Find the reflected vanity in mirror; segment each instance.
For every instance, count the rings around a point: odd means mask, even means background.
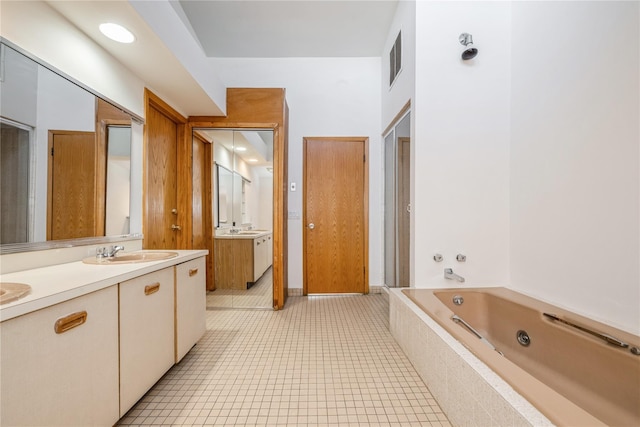
[[[0,150],[1,159],[0,240],[2,253],[20,252],[57,246],[52,241],[65,240],[65,246],[82,244],[84,240],[110,241],[109,237],[119,237],[141,232],[130,228],[131,173],[136,167],[131,164],[132,124],[140,128],[142,122],[140,118],[105,100],[96,93],[28,54],[4,39],[0,39],[2,63],[0,69]]]

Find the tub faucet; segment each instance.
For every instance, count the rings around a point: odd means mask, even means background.
[[[444,271],[444,275],[445,279],[456,280],[460,282],[464,282],[466,280],[461,276],[459,275],[454,273],[452,268],[445,268]]]

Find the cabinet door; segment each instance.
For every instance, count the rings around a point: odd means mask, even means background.
[[[262,249],[264,246],[262,243],[262,237],[254,239],[253,262],[253,272],[254,270],[253,278],[253,282],[255,282],[259,279],[262,274]]]
[[[119,284],[120,320],[120,415],[122,416],[150,389],[173,364],[175,359],[174,336],[174,267],[163,269]]]
[[[272,265],[273,261],[273,243],[272,234],[267,235],[267,258],[265,271]]]
[[[179,362],[202,336],[206,328],[206,283],[205,258],[203,257],[176,266],[176,354],[175,363]]]
[[[7,426],[30,425],[104,425],[113,425],[119,419],[118,382],[118,308],[117,285],[16,318],[0,323],[1,354],[0,382],[1,390],[0,425]]]

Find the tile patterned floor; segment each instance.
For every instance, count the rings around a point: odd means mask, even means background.
[[[388,297],[384,294],[361,296],[335,296],[291,297],[282,311],[246,310],[207,310],[207,332],[200,342],[150,390],[121,421],[118,425],[231,426],[450,426],[449,422],[414,369],[388,331]]]
[[[272,285],[273,279],[272,268],[269,268],[257,282],[250,288],[246,290],[218,289],[207,293],[207,308],[264,308],[273,309],[273,291]]]

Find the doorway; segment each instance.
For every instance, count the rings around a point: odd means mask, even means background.
[[[95,132],[49,130],[48,189],[47,240],[71,239],[96,236],[96,219],[95,215],[96,195],[95,169],[96,145]]]
[[[411,164],[410,111],[402,114],[384,137],[384,250],[385,284],[389,287],[410,287],[410,239],[411,231],[410,226],[411,204],[410,189]]]
[[[213,279],[207,293],[207,305],[208,309],[231,308],[248,308],[273,309],[273,206],[274,182],[273,175],[274,131],[270,129],[194,128],[194,134],[210,142],[211,148],[204,173],[211,177],[210,217],[212,222],[209,238],[213,243]]]
[[[368,138],[304,138],[303,155],[304,184],[303,247],[304,282],[303,294],[361,293],[368,294],[368,171],[367,160]]]

